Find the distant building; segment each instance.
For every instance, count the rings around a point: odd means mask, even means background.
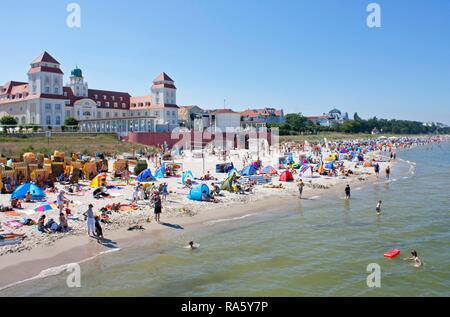
[[[341,112],[341,111],[335,108],[326,113],[322,113],[324,114],[321,116],[307,116],[306,118],[313,123],[322,126],[329,127],[336,124],[343,124],[344,122],[350,120],[348,119],[348,115],[346,112],[343,116]]]
[[[279,124],[285,122],[284,113],[282,109],[277,110],[273,108],[266,108],[262,109],[249,109],[241,112],[240,114],[243,128],[250,127],[261,126],[265,126],[266,124],[275,123]]]
[[[348,115],[346,112],[343,116],[339,109],[333,108],[335,109],[330,110],[328,114],[328,116],[332,118],[330,123],[333,124],[341,124],[345,122],[343,121],[347,121],[349,120]]]
[[[380,134],[380,130],[379,129],[375,127],[375,128],[372,129],[371,133],[372,135],[376,135]]]
[[[220,131],[222,132],[226,132],[230,130],[239,130],[241,127],[241,116],[239,112],[236,112],[230,109],[218,109],[209,111],[210,119],[210,125],[212,129],[212,132]]]
[[[334,119],[333,117],[326,115],[322,115],[324,116],[306,116],[305,118],[314,124],[326,127],[330,127]]]
[[[198,131],[202,131],[210,126],[210,116],[208,112],[195,105],[188,106],[180,106],[178,112],[180,126],[185,127],[191,130]]]
[[[172,79],[167,74],[162,73],[154,79],[151,89],[151,95],[142,97],[131,97],[129,93],[124,92],[94,89],[90,89],[83,75],[82,70],[77,67],[72,71],[68,82],[64,87],[63,82],[64,74],[60,67],[60,63],[48,53],[44,52],[31,62],[31,66],[28,72],[28,82],[11,81],[0,87],[0,116],[10,115],[16,118],[18,124],[35,124],[41,126],[61,127],[67,117],[74,117],[79,121],[81,130],[87,132],[114,132],[124,135],[131,131],[169,131],[178,125],[178,107],[176,103],[176,88]]]
[[[179,126],[178,117],[178,112],[179,108],[176,104],[176,88],[172,79],[167,74],[163,72],[153,80],[153,84],[151,88],[151,95],[139,97],[131,97],[130,113],[132,117],[150,116],[150,117],[154,118],[154,131],[159,132],[168,132]]]

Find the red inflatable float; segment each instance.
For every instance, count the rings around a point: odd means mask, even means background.
[[[388,258],[392,258],[390,259],[397,257],[399,254],[400,256],[400,250],[396,249],[394,249],[384,253],[384,257]]]

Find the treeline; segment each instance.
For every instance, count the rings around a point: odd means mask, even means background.
[[[320,132],[360,133],[370,133],[376,128],[380,133],[405,134],[450,134],[450,128],[446,127],[445,128],[434,125],[430,126],[423,125],[423,122],[405,120],[387,119],[379,119],[376,117],[366,120],[359,117],[357,113],[355,113],[353,119],[346,121],[342,124],[333,124],[330,126],[320,126],[319,124],[315,124],[302,115],[293,113],[295,114],[287,114],[285,117],[285,122],[281,124],[269,124],[267,128],[275,127],[279,128],[280,135],[311,134],[316,134]]]

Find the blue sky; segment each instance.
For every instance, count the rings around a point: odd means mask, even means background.
[[[225,98],[227,106],[239,110],[254,107],[274,106],[284,108],[286,112],[301,112],[307,115],[321,114],[335,107],[352,114],[356,111],[363,117],[397,118],[450,123],[450,1],[400,0],[381,1],[371,0],[295,0],[291,1],[247,0],[194,0],[146,1],[81,0],[77,1],[53,0],[3,2],[0,14],[0,35],[2,42],[0,53],[0,83],[10,80],[26,80],[26,73],[32,60],[45,50],[59,60],[66,75],[77,65],[81,68],[91,88],[126,91],[133,95],[148,95],[152,79],[164,70],[177,82],[179,105],[196,104],[205,108],[223,107]],[[382,28],[368,28],[366,24],[366,5],[374,1],[381,5]],[[71,29],[66,26],[66,5],[75,1],[81,6],[81,29]]]

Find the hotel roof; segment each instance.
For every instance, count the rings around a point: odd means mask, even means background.
[[[32,63],[33,64],[44,62],[56,64],[60,65],[60,63],[48,53],[45,51],[35,59]]]

